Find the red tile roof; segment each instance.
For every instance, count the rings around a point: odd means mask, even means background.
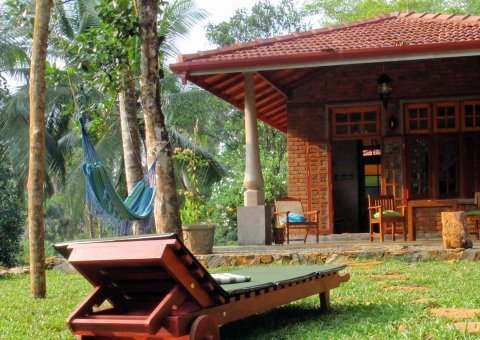
[[[185,78],[214,93],[241,108],[241,95],[232,97],[225,94],[229,88],[215,88],[210,86],[213,80],[208,78],[213,74],[217,75],[215,82],[219,81],[220,74],[233,74],[247,70],[260,72],[264,70],[285,70],[290,68],[313,67],[322,62],[348,63],[355,59],[360,60],[416,55],[416,58],[426,58],[433,53],[453,54],[461,52],[480,55],[480,17],[467,15],[450,15],[419,13],[400,13],[396,12],[389,15],[383,15],[367,20],[299,33],[220,48],[213,50],[178,56],[177,63],[169,66],[174,72],[184,74]],[[286,131],[286,124],[280,128]],[[205,73],[208,77],[201,77]]]

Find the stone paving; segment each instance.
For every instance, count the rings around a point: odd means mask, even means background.
[[[447,260],[452,261],[464,259],[465,260],[480,261],[480,241],[473,239],[473,249],[444,249],[441,237],[437,234],[427,235],[414,241],[405,241],[401,238],[394,241],[387,238],[383,244],[376,239],[371,243],[367,234],[342,234],[340,235],[330,235],[321,237],[319,244],[315,243],[314,238],[309,238],[306,244],[296,242],[282,245],[258,246],[224,246],[214,247],[213,254],[205,255],[196,255],[200,262],[207,268],[229,267],[251,265],[274,264],[313,264],[344,263],[358,259],[373,259],[377,260],[389,258],[400,258],[412,261],[435,260]]]

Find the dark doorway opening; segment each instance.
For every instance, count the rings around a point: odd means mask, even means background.
[[[332,141],[332,177],[333,181],[332,190],[334,217],[334,233],[347,233],[368,232],[368,225],[367,198],[369,194],[379,194],[381,189],[381,151],[379,145],[368,146],[364,146],[362,140],[351,140],[347,141]]]

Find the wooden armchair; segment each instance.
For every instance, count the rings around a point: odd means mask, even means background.
[[[291,197],[284,197],[282,198],[278,198],[274,200],[275,206],[275,215],[278,228],[284,228],[286,232],[286,242],[289,243],[290,239],[290,231],[295,230],[305,230],[305,236],[300,239],[291,239],[296,241],[301,239],[305,243],[310,230],[315,230],[316,236],[316,243],[319,243],[319,223],[320,211],[303,211],[302,205],[300,201]],[[307,221],[297,222],[291,221],[290,214],[297,214],[305,217]]]
[[[407,231],[406,206],[396,206],[394,196],[392,195],[369,195],[368,199],[369,221],[370,239],[372,242],[374,237],[379,237],[381,242],[384,242],[384,237],[387,232],[391,232],[393,241],[395,241],[395,235],[402,233],[405,242],[407,239]],[[374,232],[374,224],[378,224],[379,233]],[[396,223],[402,223],[402,229],[397,229]]]

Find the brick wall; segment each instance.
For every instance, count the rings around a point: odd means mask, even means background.
[[[288,159],[289,172],[288,187],[289,195],[301,199],[305,207],[322,210],[326,216],[330,216],[329,211],[330,194],[328,172],[329,163],[325,143],[329,141],[329,128],[328,105],[358,105],[376,103],[380,104],[376,91],[376,82],[381,73],[387,73],[393,80],[393,89],[389,105],[382,122],[384,135],[390,133],[386,127],[386,118],[395,115],[401,125],[396,130],[397,135],[403,133],[403,116],[401,112],[401,103],[405,101],[433,98],[438,99],[458,97],[480,96],[480,57],[459,58],[374,64],[336,66],[319,68],[298,82],[288,103]],[[434,223],[431,217],[439,215],[438,209],[418,209],[418,220],[416,224],[421,232],[439,231],[437,216]],[[326,218],[323,225],[326,227]],[[324,152],[320,151],[323,146]]]

